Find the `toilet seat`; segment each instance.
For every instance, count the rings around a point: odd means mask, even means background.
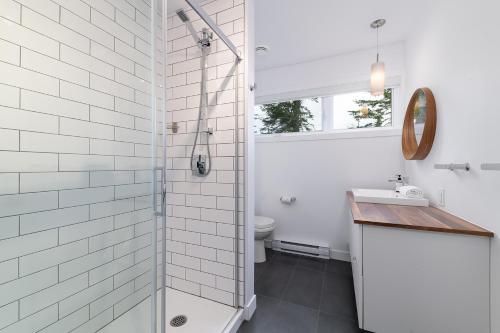
[[[274,229],[275,223],[274,219],[268,217],[260,216],[255,216],[255,230],[260,231],[265,231],[270,229]]]

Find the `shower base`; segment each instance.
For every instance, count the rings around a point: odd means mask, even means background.
[[[222,333],[236,313],[235,308],[196,296],[168,288],[166,290],[166,332],[171,333]],[[142,302],[103,328],[97,333],[150,333],[150,312],[151,306],[149,297]],[[170,320],[179,315],[183,315],[187,317],[187,322],[181,326],[175,327],[170,325]],[[160,332],[160,325],[156,331]],[[158,313],[158,319],[161,317]]]

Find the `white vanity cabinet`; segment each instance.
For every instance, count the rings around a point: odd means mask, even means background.
[[[375,207],[379,204],[358,204],[351,200],[350,251],[358,316],[359,326],[367,331],[382,333],[490,333],[490,280],[489,259],[491,233],[465,221],[467,225],[456,225],[457,221],[455,216],[452,225],[462,229],[450,228],[448,232],[438,229],[433,230],[427,219],[431,216],[436,219],[445,219],[452,216],[435,208],[399,207]],[[405,213],[411,214],[412,225],[395,223]],[[427,230],[418,227],[418,218]],[[427,211],[427,217],[421,214]]]

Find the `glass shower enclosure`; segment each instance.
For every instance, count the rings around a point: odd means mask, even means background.
[[[165,3],[159,0],[67,1],[6,1],[0,5],[0,332],[94,332],[116,319],[147,298],[151,298],[151,332],[156,328],[157,289],[164,284],[165,269],[161,239],[165,239],[165,166],[166,160],[165,111]],[[164,291],[159,304],[165,306]]]
[[[167,12],[166,0],[3,0],[0,5],[0,333],[69,332],[165,332],[173,328],[167,326],[174,315],[191,313],[188,319],[193,331],[221,332],[243,302],[243,238],[238,231],[243,229],[241,200],[243,196],[240,163],[244,129],[241,87],[240,50],[244,45],[244,2],[216,0],[199,5],[194,0],[187,0],[184,16],[192,19],[194,35],[210,36],[211,47],[201,68],[199,43],[190,36],[179,16]],[[198,103],[206,93],[206,138],[214,148],[212,173],[203,177],[193,174],[193,159],[188,156],[193,143]],[[221,323],[215,323],[213,312],[221,315]],[[200,86],[201,73],[207,74],[207,81]],[[177,62],[167,63],[167,56]],[[211,17],[218,17],[216,25]]]

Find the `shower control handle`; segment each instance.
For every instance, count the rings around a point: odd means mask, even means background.
[[[207,176],[209,167],[207,155],[201,154],[197,154],[193,155],[193,157],[191,161],[191,166],[192,174],[195,176],[199,177],[203,177]]]
[[[154,215],[157,216],[163,216],[166,212],[166,199],[165,168],[163,167],[157,167],[153,168],[153,205]],[[161,175],[161,182],[160,180],[161,188],[161,206],[159,211],[157,208],[157,196],[158,192],[157,187],[157,171],[160,171]]]
[[[202,156],[200,155],[199,154],[199,158],[197,162],[197,168],[198,172],[200,175],[204,175],[206,171],[206,165],[205,161],[202,160]]]

